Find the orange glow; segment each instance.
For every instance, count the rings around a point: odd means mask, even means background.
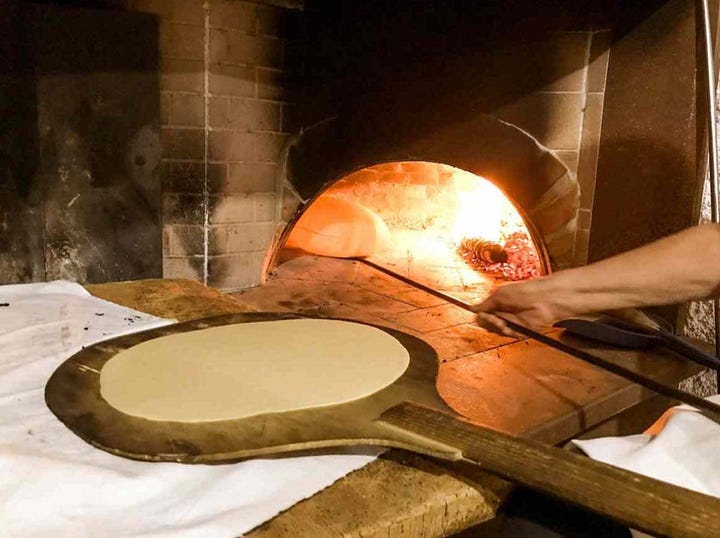
[[[451,239],[458,244],[465,238],[477,238],[498,243],[502,243],[505,239],[513,233],[527,230],[518,212],[504,194],[494,185],[489,181],[479,176],[464,171],[456,170],[454,175],[456,187],[458,191],[458,205],[451,228]]]
[[[475,291],[484,290],[489,277],[507,280],[520,280],[540,275],[542,271],[536,248],[521,215],[501,190],[489,180],[469,172],[443,164],[412,161],[379,164],[357,171],[334,184],[308,208],[297,223],[285,246],[323,255],[339,257],[367,257],[375,262],[405,273],[439,289],[452,289],[476,299]]]

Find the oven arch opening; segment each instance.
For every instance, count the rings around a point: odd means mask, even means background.
[[[297,212],[278,237],[267,270],[271,271],[288,259],[304,254],[343,258],[361,258],[423,284],[471,301],[484,296],[498,281],[533,278],[549,273],[551,266],[541,234],[524,210],[491,181],[475,174],[445,164],[425,161],[398,161],[370,165],[331,182]]]
[[[304,131],[289,142],[284,153],[282,171],[278,179],[278,227],[263,264],[263,281],[279,266],[289,236],[303,216],[318,208],[314,204],[349,178],[371,174],[384,175],[379,183],[393,184],[391,197],[413,197],[412,192],[437,192],[445,183],[449,170],[472,177],[479,176],[499,189],[521,217],[537,251],[542,273],[573,266],[577,223],[580,201],[580,188],[575,175],[554,152],[545,147],[529,134],[516,126],[487,114],[469,115],[463,122],[439,123],[432,129],[416,129],[410,123],[401,128],[380,118],[341,116],[326,120]],[[425,178],[419,178],[419,169],[425,169]],[[363,195],[353,200],[362,205]]]

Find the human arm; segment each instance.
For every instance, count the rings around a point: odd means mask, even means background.
[[[560,319],[587,313],[668,304],[716,296],[720,287],[720,225],[709,224],[691,228],[631,251],[586,266],[558,272],[543,278],[505,285],[498,288],[484,301],[474,308],[478,315],[478,323],[484,328],[509,335],[513,334],[498,315],[532,328],[541,329]]]

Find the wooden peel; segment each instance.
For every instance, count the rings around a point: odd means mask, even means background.
[[[458,448],[466,461],[511,481],[609,517],[632,528],[663,537],[698,537],[720,536],[720,499],[702,494],[599,462],[568,451],[527,440],[516,438],[468,423],[440,412],[408,403],[404,403],[385,412],[379,419],[400,428]]]
[[[292,314],[246,313],[188,322],[124,336],[86,348],[63,363],[50,378],[45,391],[46,400],[53,413],[74,432],[92,445],[116,455],[147,461],[169,461],[185,463],[225,463],[258,456],[337,446],[372,445],[400,448],[451,461],[466,460],[502,477],[567,501],[658,536],[701,537],[720,535],[720,500],[587,459],[556,448],[513,437],[466,422],[445,405],[435,390],[438,363],[435,351],[422,340],[398,331],[379,327],[395,337],[410,353],[410,364],[405,373],[391,385],[370,396],[344,404],[230,420],[200,423],[188,423],[153,421],[127,415],[111,407],[100,395],[99,373],[106,362],[119,352],[153,338],[228,324],[298,318]]]

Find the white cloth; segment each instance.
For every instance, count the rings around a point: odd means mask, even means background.
[[[643,434],[620,437],[608,437],[589,440],[574,440],[573,443],[591,458],[644,475],[713,496],[720,497],[720,425],[704,416],[692,407],[685,405],[674,407],[667,415],[667,421],[657,435]],[[720,404],[720,394],[707,399]],[[633,531],[634,536],[646,536],[638,532]]]
[[[81,286],[66,281],[43,284],[0,286],[0,308],[0,538],[66,537],[227,538],[241,535],[376,458],[381,449],[351,450],[334,455],[258,460],[215,466],[139,462],[117,457],[88,445],[59,422],[44,404],[44,385],[58,364],[83,347],[107,338],[173,323],[89,296]]]

